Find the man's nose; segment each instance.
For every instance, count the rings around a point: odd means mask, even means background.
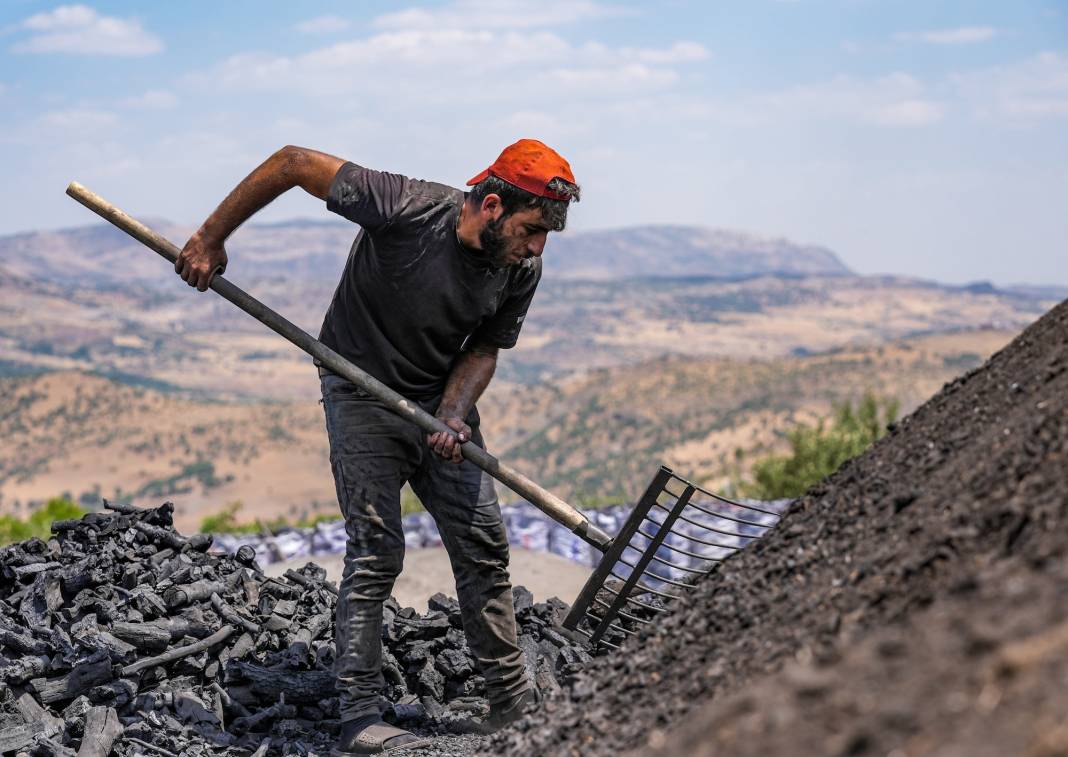
[[[547,234],[543,233],[534,237],[528,245],[528,250],[532,255],[540,257],[542,255],[547,239]]]

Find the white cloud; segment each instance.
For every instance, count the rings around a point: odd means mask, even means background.
[[[681,41],[664,48],[613,48],[597,42],[576,45],[549,31],[440,28],[382,32],[363,38],[326,46],[298,56],[279,56],[253,52],[233,56],[212,69],[189,77],[191,86],[229,90],[291,91],[316,96],[343,95],[387,95],[394,102],[402,92],[423,102],[489,102],[497,99],[507,103],[557,95],[560,84],[569,92],[596,95],[606,87],[612,90],[629,87],[644,89],[669,87],[680,78],[676,67],[708,58],[708,52],[698,43]],[[476,73],[469,64],[472,60],[482,61]]]
[[[874,79],[861,79],[843,74],[827,81],[749,97],[730,103],[721,117],[732,117],[739,122],[769,123],[828,120],[894,127],[915,127],[931,125],[943,119],[948,106],[932,98],[926,85],[911,75],[898,72]]]
[[[301,33],[310,34],[328,34],[341,32],[346,30],[350,27],[350,23],[347,19],[334,15],[322,15],[307,20],[300,23],[296,24],[294,28]]]
[[[145,30],[137,19],[124,19],[100,15],[93,9],[84,5],[58,6],[52,11],[37,14],[25,19],[17,28],[30,32],[30,36],[12,46],[10,51],[18,53],[65,53],[91,55],[126,56],[144,56],[163,51],[163,43],[158,37]]]
[[[624,56],[632,55],[641,62],[653,64],[669,64],[700,61],[709,58],[708,50],[698,43],[687,41],[681,41],[673,44],[670,48],[662,49],[638,49],[632,50],[625,48],[621,52]]]
[[[497,125],[506,133],[521,133],[528,132],[543,135],[550,139],[565,131],[572,131],[559,115],[538,110],[518,110],[497,121]]]
[[[938,45],[953,45],[970,44],[988,41],[997,35],[997,30],[991,27],[981,26],[963,27],[951,29],[900,33],[895,35],[895,40],[903,42],[919,42]]]
[[[34,15],[23,22],[24,28],[40,31],[49,31],[57,29],[82,27],[93,23],[97,17],[96,11],[84,5],[75,5],[73,6],[60,6],[51,12]]]
[[[938,103],[926,100],[912,99],[873,106],[865,113],[867,120],[878,125],[891,126],[916,127],[929,125],[941,121],[945,112],[945,107]]]
[[[555,27],[582,21],[629,14],[627,9],[586,0],[457,0],[437,9],[411,8],[378,16],[372,23],[375,28],[396,30],[439,29],[445,27],[487,29],[505,28],[510,29]]]
[[[1018,122],[1068,117],[1068,55],[1051,51],[1047,51],[1021,61],[967,74],[958,74],[951,79],[962,97],[969,102],[974,113],[979,117]]]
[[[90,132],[113,127],[118,124],[118,117],[113,112],[90,108],[71,108],[67,109],[46,112],[39,117],[39,125],[47,129],[65,132],[78,133]]]
[[[123,106],[136,109],[157,110],[163,110],[176,107],[179,101],[177,97],[171,92],[164,90],[149,90],[139,95],[123,98],[120,102]]]
[[[546,76],[566,90],[605,93],[616,91],[631,92],[636,88],[659,88],[672,84],[679,78],[673,70],[655,68],[639,63],[630,63],[618,66],[593,68],[558,68],[547,72]]]
[[[739,124],[764,124],[819,120],[848,122],[888,127],[924,127],[945,122],[953,115],[970,115],[1000,124],[1015,125],[1068,117],[1068,53],[1047,51],[1025,59],[985,69],[925,80],[900,72],[874,79],[842,75],[829,80],[710,104],[717,119]]]

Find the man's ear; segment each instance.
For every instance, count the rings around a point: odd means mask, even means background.
[[[502,215],[504,211],[500,196],[491,192],[483,198],[480,208],[481,215],[487,220],[496,220]]]

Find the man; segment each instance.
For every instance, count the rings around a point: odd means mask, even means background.
[[[244,220],[295,185],[328,203],[326,207],[361,226],[321,330],[320,340],[375,377],[441,419],[455,434],[438,433],[428,436],[341,377],[319,368],[337,497],[347,523],[348,543],[336,617],[336,667],[343,728],[335,755],[365,754],[418,745],[417,737],[380,721],[382,608],[402,567],[404,541],[400,515],[400,489],[407,481],[437,522],[452,565],[465,633],[485,679],[491,711],[479,728],[487,733],[516,719],[534,701],[518,646],[508,569],[508,544],[492,479],[462,456],[460,445],[468,439],[483,447],[475,404],[494,374],[499,349],[513,347],[541,274],[541,256],[549,232],[564,229],[569,203],[580,195],[568,162],[539,141],[523,139],[505,149],[494,164],[468,182],[470,193],[439,184],[371,170],[323,153],[285,146],[243,180],[189,240],[174,267],[184,281],[204,292],[215,272],[226,268],[224,241]]]

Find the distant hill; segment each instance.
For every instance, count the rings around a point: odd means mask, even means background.
[[[587,279],[605,281],[651,276],[736,278],[758,275],[847,275],[852,272],[829,249],[730,231],[688,226],[642,226],[628,229],[566,233],[552,236],[545,256],[546,272],[555,280]],[[159,282],[168,272],[153,253],[110,225],[95,224],[65,230],[23,233],[0,238],[0,264],[11,273],[33,279],[68,284],[112,285],[131,282]],[[243,279],[281,277],[334,284],[358,229],[354,224],[326,220],[251,224],[239,230],[227,244],[231,273]],[[194,229],[157,219],[145,221],[180,247]]]
[[[603,280],[657,276],[705,276],[723,278],[736,278],[760,275],[849,275],[853,272],[831,251],[823,247],[798,244],[782,238],[768,238],[734,231],[688,226],[640,226],[624,229],[563,234],[551,240],[544,259],[546,272],[557,278]]]
[[[913,335],[987,329],[1017,330],[1050,307],[1045,291],[1006,291],[983,282],[960,287],[903,277],[854,275],[827,249],[731,232],[691,227],[660,226],[559,235],[545,257],[548,271],[528,315],[518,346],[502,356],[497,378],[533,384],[578,371],[645,362],[665,355],[758,358],[810,354],[850,345],[870,345]],[[157,255],[109,225],[101,223],[73,229],[0,237],[0,376],[52,370],[75,370],[115,377],[127,383],[226,396],[290,398],[314,396],[318,387],[308,358],[218,296],[192,292]],[[357,227],[340,219],[257,224],[241,229],[229,243],[231,280],[312,334],[317,334]],[[144,220],[179,245],[193,231],[155,218]]]
[[[156,254],[113,226],[104,223],[62,230],[24,233],[0,238],[0,264],[14,274],[36,280],[83,286],[112,286],[133,283],[153,285],[167,283],[168,268]],[[328,276],[336,278],[347,253],[355,228],[334,222],[319,224],[296,223],[266,226],[251,225],[240,230],[227,244],[231,260],[243,269],[243,278],[258,277],[297,276],[313,280]],[[146,223],[180,247],[195,229],[156,219],[145,219]]]

